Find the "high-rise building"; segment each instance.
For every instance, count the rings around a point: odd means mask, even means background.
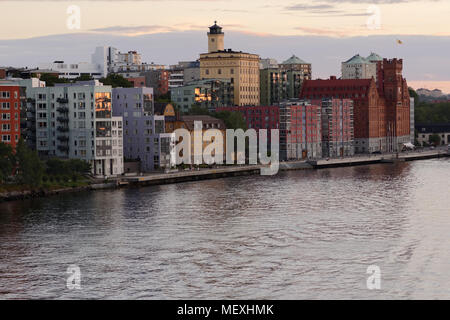
[[[68,84],[58,84],[54,87],[32,87],[27,89],[27,99],[30,113],[34,114],[36,127],[36,148],[41,157],[55,157],[84,160],[90,163],[92,167],[92,173],[97,176],[115,176],[123,173],[123,166],[122,117],[113,117],[111,105],[111,87],[103,85],[96,80],[94,81],[84,81]]]
[[[123,117],[123,122],[124,156],[128,159],[139,160],[142,172],[150,172],[165,166],[167,157],[170,153],[171,134],[165,134],[165,125],[164,116],[159,116],[154,114],[154,100],[152,88],[142,87],[144,88],[115,88],[112,90],[113,104],[113,115]]]
[[[260,94],[259,93],[259,55],[255,54],[245,53],[241,51],[234,51],[230,49],[224,49],[224,34],[221,27],[215,23],[210,29],[208,33],[208,53],[200,54],[200,79],[231,79],[234,86],[234,105],[242,106],[245,105],[259,105]]]

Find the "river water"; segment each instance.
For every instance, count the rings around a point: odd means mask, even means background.
[[[250,176],[138,188],[88,192],[0,204],[0,299],[23,298],[178,299],[386,299],[450,298],[450,158],[401,163],[302,171],[283,172],[274,177]],[[81,273],[81,289],[67,289],[68,265],[78,265]],[[380,289],[369,290],[367,268],[372,265],[379,267]]]

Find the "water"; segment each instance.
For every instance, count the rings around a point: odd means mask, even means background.
[[[450,159],[436,159],[414,162],[279,173],[276,177],[249,176],[151,187],[82,193],[0,204],[0,298],[29,298],[176,299],[263,299],[426,298],[450,298]],[[81,270],[81,290],[66,289],[67,266],[77,264]],[[381,290],[368,290],[366,268],[375,264],[381,269]]]

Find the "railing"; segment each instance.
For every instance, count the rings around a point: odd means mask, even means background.
[[[57,102],[62,104],[66,104],[68,103],[68,99],[66,98],[57,98]]]
[[[69,108],[65,107],[58,107],[56,110],[60,113],[67,113],[69,112]]]
[[[69,141],[69,137],[65,136],[58,136],[57,139],[58,141],[63,142],[67,142]]]
[[[69,128],[60,126],[58,126],[57,129],[59,132],[68,132],[69,130]]]
[[[57,149],[62,152],[66,152],[66,154],[69,150],[69,147],[67,146],[58,146]]]
[[[57,121],[59,122],[68,123],[69,121],[69,119],[65,117],[57,117]]]

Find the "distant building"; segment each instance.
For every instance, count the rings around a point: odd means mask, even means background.
[[[321,127],[321,105],[312,103],[305,101],[287,101],[280,103],[280,130],[279,135],[280,161],[293,160],[311,158],[322,158]]]
[[[195,105],[213,111],[218,107],[234,105],[234,83],[229,79],[207,79],[203,80],[192,81],[187,85],[171,89],[171,100],[181,109],[178,111],[188,112],[194,104]]]
[[[14,149],[19,141],[21,134],[21,129],[20,125],[21,117],[21,90],[20,86],[16,85],[6,85],[0,84],[0,130],[1,142],[8,144]]]
[[[27,88],[28,111],[34,116],[36,127],[36,148],[40,156],[79,159],[89,162],[92,166],[92,173],[97,176],[115,176],[123,173],[123,164],[122,117],[112,117],[111,102],[111,87],[103,85],[97,81],[87,81],[70,84],[58,84],[54,87],[35,87]]]
[[[124,157],[128,159],[139,160],[142,172],[150,172],[165,166],[166,155],[170,155],[170,145],[171,135],[164,134],[165,130],[164,116],[159,116],[154,114],[154,105],[153,88],[112,88],[113,106],[113,115],[123,117]]]
[[[216,24],[214,24],[208,33],[208,53],[200,54],[200,79],[231,79],[234,86],[234,105],[242,106],[245,105],[259,105],[260,94],[259,93],[259,55],[235,51],[228,49],[224,50],[224,34],[221,27]]]
[[[415,102],[414,98],[411,97],[410,100],[410,142],[413,144],[415,144]]]
[[[132,82],[133,87],[138,88],[146,87],[146,80],[144,76],[140,76],[142,77],[126,78],[131,84]]]
[[[152,70],[141,73],[140,75],[145,77],[145,86],[153,88],[155,96],[157,97],[168,94],[169,90],[169,86],[170,70],[159,69],[157,70]]]
[[[346,157],[354,155],[354,135],[353,112],[353,100],[349,99],[340,99],[330,98],[332,99],[327,99],[312,101],[312,104],[316,104],[321,105],[321,126],[322,148],[322,157]]]
[[[6,77],[6,69],[0,68],[0,79],[5,79]]]
[[[431,135],[436,134],[440,137],[440,145],[446,145],[450,144],[450,123],[438,123],[436,124],[416,124],[415,128],[417,131],[417,140],[420,145],[430,144],[429,139]]]
[[[368,57],[364,58],[358,54],[354,56],[348,60],[342,63],[342,79],[369,79],[374,78],[377,83],[378,77],[378,63],[382,63],[383,58],[377,54],[372,52]]]
[[[216,112],[226,111],[233,112],[238,112],[242,114],[242,116],[246,123],[247,129],[254,129],[258,134],[260,129],[266,129],[269,131],[267,132],[268,150],[269,150],[271,143],[271,129],[279,129],[279,118],[280,106],[225,106],[216,108]]]
[[[197,59],[197,61],[182,61],[175,65],[170,66],[169,75],[169,90],[189,84],[191,82],[196,81],[200,79],[200,63]]]
[[[402,76],[402,69],[403,65],[401,59],[385,59],[379,62],[377,84],[374,79],[338,79],[332,77],[328,80],[308,80],[304,83],[300,97],[304,99],[318,99],[329,98],[352,99],[354,103],[354,121],[355,153],[369,153],[377,151],[386,152],[395,152],[405,143],[410,142],[410,98],[406,81]]]
[[[298,98],[300,93],[303,80],[311,80],[311,64],[307,63],[294,55],[293,56],[279,65],[275,65],[272,61],[261,63],[262,66],[268,66],[268,68],[260,68],[260,101],[261,105],[272,105],[277,104],[285,100],[294,99]]]

